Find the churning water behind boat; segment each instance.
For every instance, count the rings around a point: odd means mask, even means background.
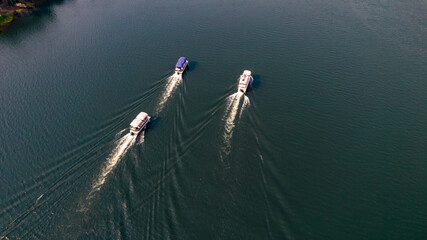
[[[162,94],[159,101],[158,106],[155,112],[155,115],[157,115],[161,112],[164,107],[165,104],[170,97],[176,89],[181,83],[183,79],[182,76],[182,74],[178,74],[174,73],[173,75],[167,78],[166,82],[165,89]]]
[[[92,189],[87,198],[88,199],[92,198],[95,192],[101,189],[102,186],[105,182],[108,176],[114,169],[129,149],[135,142],[137,136],[133,136],[128,133],[115,142],[115,146],[112,152],[105,163],[99,175],[92,185]]]
[[[228,156],[231,150],[231,141],[236,123],[240,119],[245,108],[250,105],[250,99],[241,92],[238,92],[231,95],[227,98],[227,107],[225,111],[223,119],[225,122],[223,137],[224,141],[224,145],[221,149],[221,158]],[[243,98],[243,103],[239,110],[240,103]]]

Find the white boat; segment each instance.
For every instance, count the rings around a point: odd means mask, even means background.
[[[142,130],[146,128],[147,125],[150,121],[150,116],[148,116],[148,114],[144,112],[140,112],[137,116],[130,124],[130,133],[133,137],[133,135],[138,135]]]
[[[238,92],[246,93],[248,86],[253,80],[253,77],[251,75],[251,71],[247,70],[244,70],[243,74],[240,76],[239,81],[238,88]]]
[[[179,74],[178,75],[183,73],[188,65],[188,61],[186,57],[180,57],[177,62],[175,68],[175,73]]]

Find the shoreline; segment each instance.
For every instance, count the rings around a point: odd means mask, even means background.
[[[36,3],[34,2],[28,2],[24,3],[18,2],[12,6],[8,6],[4,1],[0,5],[0,32],[2,32],[8,28],[14,20],[36,10],[36,6],[35,8]]]

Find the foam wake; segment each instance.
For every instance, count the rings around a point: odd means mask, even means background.
[[[92,198],[95,192],[100,190],[102,186],[105,182],[108,176],[113,170],[129,149],[135,142],[136,138],[136,136],[132,136],[128,133],[115,142],[115,146],[112,152],[107,159],[107,160],[102,169],[100,174],[94,182],[93,182],[91,191],[88,196],[87,199],[88,199]]]
[[[231,151],[231,141],[236,123],[240,120],[243,111],[246,107],[250,105],[250,99],[241,92],[238,92],[231,95],[227,98],[227,107],[223,119],[225,122],[225,127],[223,135],[224,145],[221,150],[221,158],[228,156]],[[239,110],[239,107],[242,99],[243,99],[243,103]]]
[[[182,76],[182,74],[176,74],[176,73],[171,76],[167,78],[166,83],[165,89],[161,96],[158,106],[155,112],[155,115],[157,115],[161,112],[164,107],[165,104],[169,98],[173,93],[176,89],[181,83],[183,79]]]

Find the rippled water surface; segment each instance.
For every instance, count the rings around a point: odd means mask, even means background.
[[[5,32],[0,34],[0,239],[424,239],[427,234],[427,2],[419,1],[300,0],[198,1],[100,1],[68,0],[55,3],[28,17],[19,19]],[[152,118],[148,129],[136,138],[128,134],[128,125],[141,110],[149,113]],[[246,95],[236,93],[238,76],[246,69],[251,70],[254,80]],[[173,75],[174,64],[181,55],[189,58],[189,70],[182,76]]]

